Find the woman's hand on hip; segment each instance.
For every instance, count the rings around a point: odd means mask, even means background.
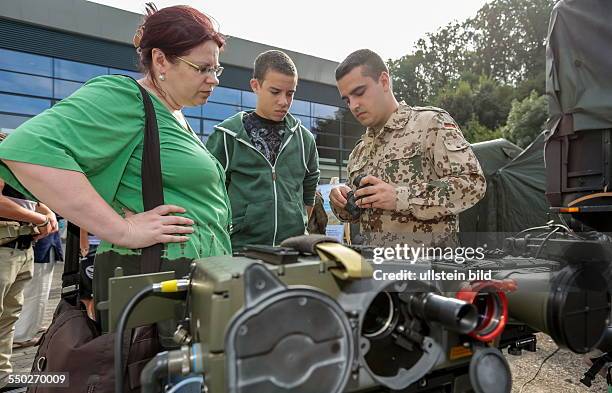
[[[185,209],[175,205],[161,205],[153,209],[142,213],[134,214],[125,210],[126,216],[124,220],[126,225],[124,232],[118,240],[113,243],[128,248],[144,248],[159,243],[163,243],[184,242],[189,240],[189,237],[184,235],[194,233],[193,225],[194,221],[188,218],[180,216],[172,215],[172,213],[186,213]]]

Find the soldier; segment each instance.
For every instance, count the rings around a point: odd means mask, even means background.
[[[362,49],[352,53],[336,68],[335,76],[340,94],[358,121],[368,128],[350,155],[347,167],[348,182],[331,191],[330,199],[334,213],[344,222],[360,222],[364,244],[391,247],[401,243],[413,246],[457,246],[458,214],[472,206],[484,196],[486,187],[485,178],[476,157],[452,117],[444,110],[433,107],[410,107],[403,102],[398,103],[393,93],[388,69],[380,57],[370,50]],[[361,188],[355,191],[356,205],[362,209],[359,217],[352,217],[345,208],[352,183],[358,175],[368,175],[360,181]]]
[[[15,324],[22,310],[24,298],[23,294],[26,283],[32,278],[34,259],[32,244],[34,240],[39,239],[58,230],[58,226],[56,216],[48,207],[43,204],[23,199],[23,195],[4,183],[0,178],[0,391],[4,391],[8,382],[8,377],[12,372],[11,359]],[[5,139],[6,134],[0,132],[0,143]]]

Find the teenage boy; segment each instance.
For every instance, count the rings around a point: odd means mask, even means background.
[[[240,112],[216,126],[206,145],[210,152],[220,161],[226,172],[226,185],[232,208],[232,223],[231,238],[233,249],[239,252],[246,244],[277,245],[285,239],[305,233],[308,216],[314,203],[316,188],[319,178],[318,156],[314,136],[289,112],[297,86],[298,76],[294,62],[284,53],[277,50],[270,50],[259,55],[255,60],[253,76],[249,84],[257,97],[256,110]]]

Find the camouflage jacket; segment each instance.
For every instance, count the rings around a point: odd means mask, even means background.
[[[393,247],[397,244],[406,244],[414,246],[456,246],[459,227],[457,214],[471,207],[483,197],[486,189],[485,177],[477,159],[456,123],[446,111],[432,107],[411,107],[402,102],[381,130],[377,131],[368,128],[350,155],[347,167],[348,178],[347,185],[353,189],[352,183],[354,178],[361,174],[372,175],[396,187],[397,197],[397,210],[363,209],[359,220],[365,245]],[[334,214],[342,221],[349,222],[350,218],[345,210],[333,207]]]
[[[315,201],[312,212],[310,216],[308,221],[307,228],[309,234],[326,234],[326,226],[328,222],[328,217],[323,205],[324,203],[322,195],[319,191],[316,191],[315,197]]]

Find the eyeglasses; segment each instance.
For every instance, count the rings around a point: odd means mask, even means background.
[[[224,67],[220,66],[216,67],[209,66],[203,67],[204,66],[199,66],[189,61],[178,56],[177,57],[177,58],[186,64],[190,66],[200,73],[201,74],[206,74],[213,75],[217,77],[219,77],[223,74]]]

